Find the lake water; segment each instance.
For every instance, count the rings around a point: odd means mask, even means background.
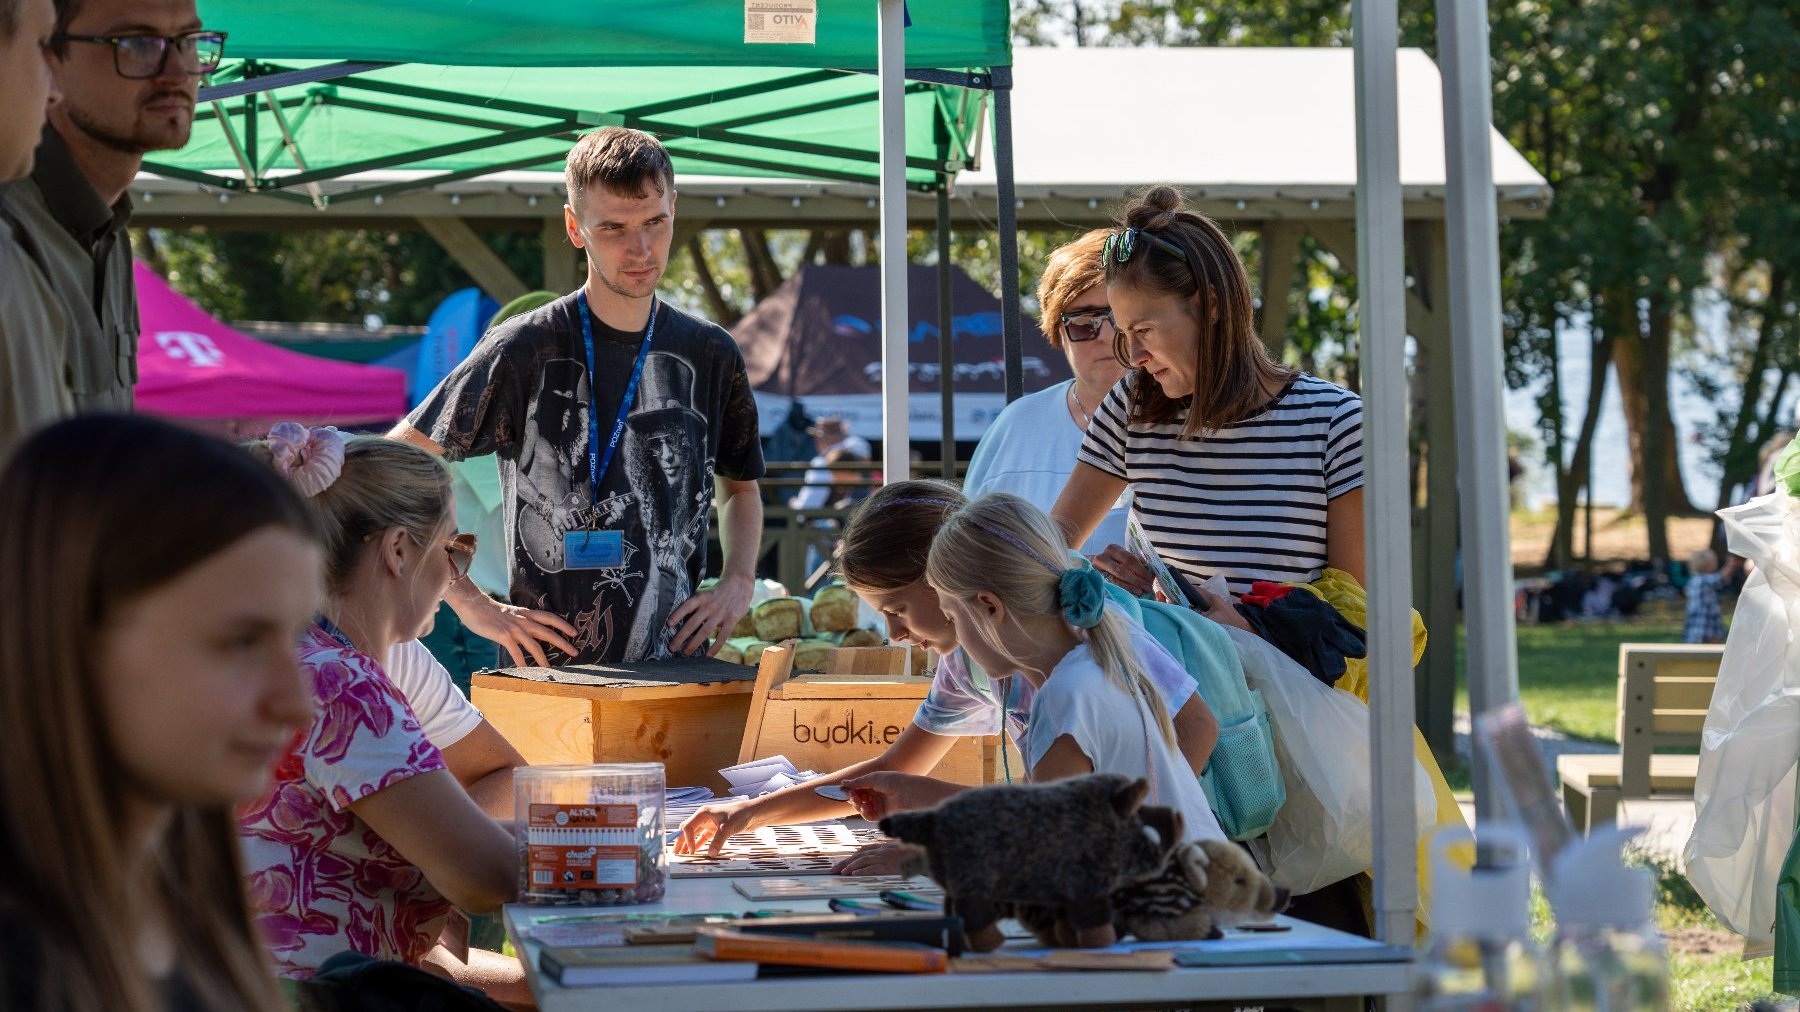
[[[1696,507],[1710,511],[1718,506],[1720,471],[1707,447],[1699,441],[1700,426],[1714,423],[1721,408],[1703,394],[1676,368],[1671,378],[1671,408],[1680,442],[1680,465],[1690,498]],[[1595,504],[1621,506],[1630,503],[1630,458],[1627,430],[1616,369],[1610,369],[1595,437],[1593,483]],[[1572,446],[1583,420],[1590,368],[1589,335],[1585,327],[1572,325],[1565,330],[1560,345],[1561,382],[1564,395],[1565,437]],[[1508,391],[1505,397],[1507,425],[1512,431],[1528,433],[1541,443],[1538,406],[1540,387]],[[1534,508],[1554,504],[1554,477],[1540,450],[1525,460],[1528,470],[1524,480],[1525,501]],[[1728,338],[1722,312],[1701,311],[1702,341],[1721,342]],[[1719,399],[1730,409],[1736,402],[1736,381],[1732,379]],[[1783,417],[1793,418],[1792,407],[1783,411]]]

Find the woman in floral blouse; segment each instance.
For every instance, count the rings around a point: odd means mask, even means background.
[[[474,949],[467,964],[434,946],[453,905],[475,913],[491,911],[513,897],[516,887],[516,849],[509,829],[485,815],[455,780],[379,661],[395,644],[426,634],[446,588],[465,575],[475,547],[471,535],[457,535],[448,474],[440,463],[420,450],[393,441],[283,423],[254,448],[290,479],[315,508],[325,535],[327,601],[297,647],[300,665],[311,681],[319,712],[278,767],[271,792],[241,812],[240,834],[249,868],[249,893],[261,930],[283,978],[307,979],[327,957],[346,949],[441,970],[506,1001],[525,994],[518,962]]]

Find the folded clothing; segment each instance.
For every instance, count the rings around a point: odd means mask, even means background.
[[[1281,650],[1326,685],[1335,685],[1345,672],[1348,658],[1364,658],[1367,654],[1365,633],[1324,600],[1306,588],[1257,580],[1236,606],[1237,610],[1261,637]]]

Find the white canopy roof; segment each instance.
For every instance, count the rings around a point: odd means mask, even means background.
[[[1116,197],[1121,186],[1165,181],[1188,188],[1196,197],[1342,199],[1353,197],[1356,169],[1353,50],[1346,48],[1030,48],[1014,50],[1014,111],[1015,179],[1020,197]],[[1446,178],[1442,80],[1434,62],[1421,49],[1402,49],[1397,56],[1401,179],[1406,199],[1442,198]],[[1493,175],[1501,203],[1549,200],[1547,182],[1498,132],[1492,131]],[[990,133],[980,168],[960,175],[957,190],[991,194],[995,185]]]

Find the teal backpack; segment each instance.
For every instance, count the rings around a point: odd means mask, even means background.
[[[1275,754],[1269,713],[1260,692],[1249,687],[1235,647],[1222,627],[1189,608],[1135,598],[1108,582],[1108,596],[1176,658],[1195,681],[1199,695],[1213,713],[1219,726],[1219,737],[1200,781],[1223,830],[1234,840],[1249,840],[1264,834],[1285,801],[1285,788]]]

